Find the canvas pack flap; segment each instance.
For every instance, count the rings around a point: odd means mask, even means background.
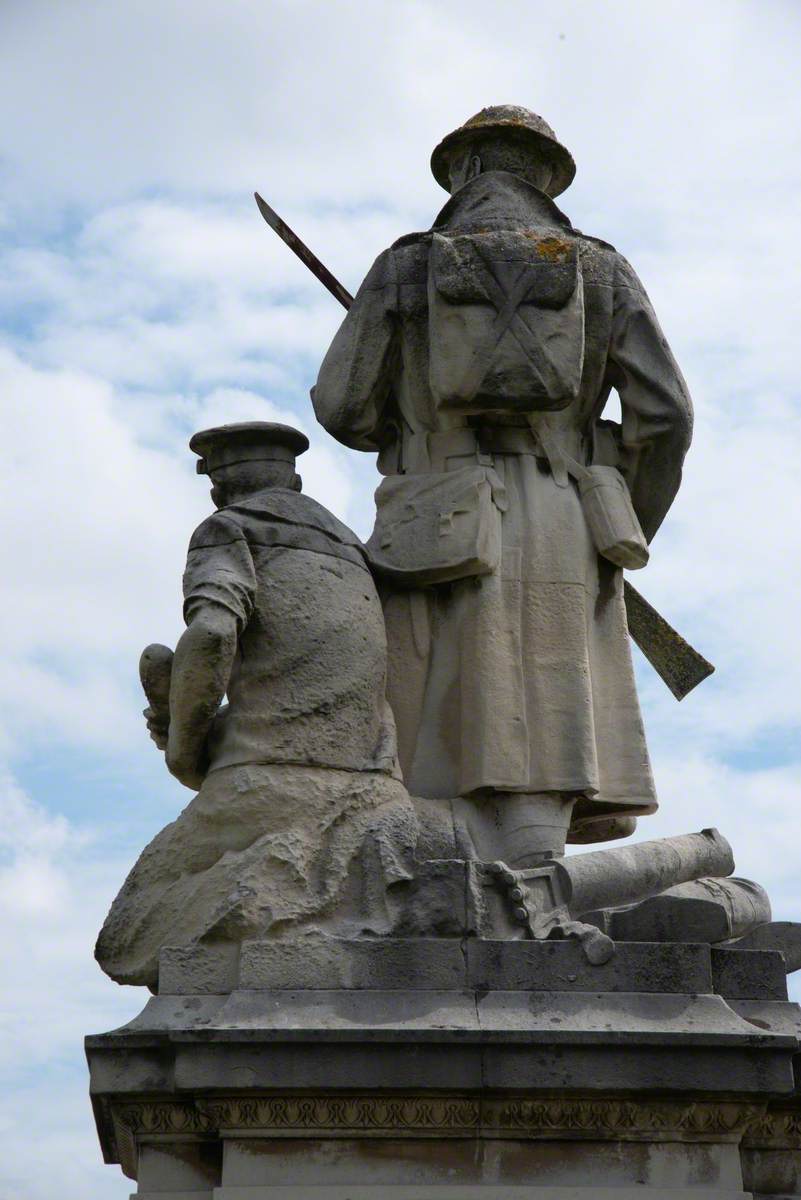
[[[488,411],[527,412],[556,410],[566,407],[579,395],[584,353],[584,302],[578,243],[572,238],[517,230],[451,235],[433,234],[430,252],[428,278],[430,353],[429,379],[434,397],[442,408],[469,413]]]

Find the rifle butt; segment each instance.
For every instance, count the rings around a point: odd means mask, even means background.
[[[660,615],[626,579],[624,586],[624,597],[630,636],[668,687],[677,700],[681,700],[715,670],[714,665],[698,652]]]

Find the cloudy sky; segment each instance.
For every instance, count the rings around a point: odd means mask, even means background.
[[[314,424],[307,397],[322,353],[343,314],[262,222],[251,199],[258,188],[353,291],[377,253],[399,235],[428,225],[445,198],[427,171],[430,151],[441,136],[485,104],[515,102],[541,111],[576,155],[578,178],[560,202],[578,227],[612,242],[631,259],[644,281],[696,399],[697,431],[682,492],[636,584],[717,666],[717,673],[679,706],[642,662],[641,689],[662,807],[637,836],[660,836],[716,824],[734,843],[739,872],[769,886],[777,916],[801,918],[800,639],[801,408],[797,367],[799,246],[801,242],[801,7],[793,0],[494,0],[96,0],[1,0],[0,34],[0,404],[4,447],[0,675],[0,902],[2,913],[0,1200],[48,1200],[54,1193],[83,1200],[126,1197],[131,1189],[116,1168],[102,1168],[88,1105],[81,1036],[119,1025],[142,1008],[144,994],[108,983],[92,962],[92,944],[105,911],[137,852],[190,798],[167,774],[143,727],[136,663],[145,642],[174,642],[180,632],[180,577],[186,541],[210,504],[185,443],[193,430],[223,421],[278,417],[305,428],[313,444],[302,465],[306,489],[365,535],[371,525],[372,459],[343,450]]]

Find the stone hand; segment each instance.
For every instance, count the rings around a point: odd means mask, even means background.
[[[173,651],[168,647],[158,644],[150,644],[145,648],[140,658],[139,668],[140,678],[149,706],[143,710],[148,730],[151,738],[159,750],[166,751],[170,720],[169,698],[173,657]]]
[[[168,742],[169,724],[169,716],[155,710],[152,706],[147,706],[143,711],[150,737],[160,751],[166,751]]]

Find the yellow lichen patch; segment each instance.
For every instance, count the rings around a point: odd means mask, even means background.
[[[567,257],[570,251],[570,244],[566,241],[557,237],[549,237],[537,240],[537,252],[539,256],[552,262],[561,262]]]

